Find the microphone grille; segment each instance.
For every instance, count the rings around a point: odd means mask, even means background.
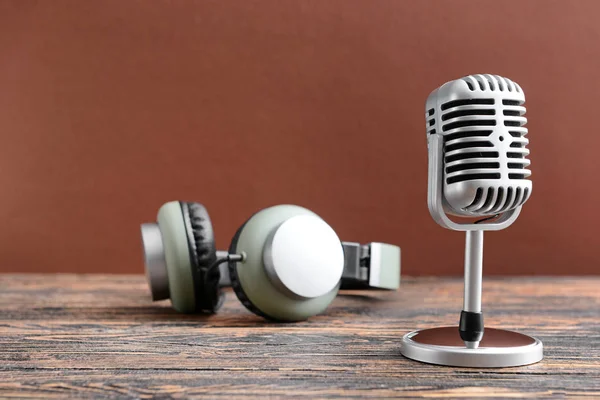
[[[531,185],[527,144],[528,144],[524,102],[524,94],[520,86],[509,79],[494,75],[485,74],[468,76],[446,83],[431,94],[426,107],[426,122],[428,135],[441,134],[444,140],[444,192],[446,200],[456,214],[476,216],[496,214],[507,211],[523,204],[531,195]]]
[[[460,80],[464,81],[470,90],[474,91],[478,88],[482,91],[492,91],[523,93],[521,87],[515,82],[507,78],[501,77],[497,75],[483,74],[478,74],[476,75],[471,75],[461,78]]]

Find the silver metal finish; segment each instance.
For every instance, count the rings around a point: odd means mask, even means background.
[[[361,245],[360,243],[352,242],[342,242],[344,253],[345,263],[342,276],[342,279],[367,283],[368,279],[368,266],[367,266],[369,258],[369,245]]]
[[[473,341],[464,341],[465,345],[467,349],[476,349],[479,347],[479,343],[481,342]]]
[[[163,241],[160,229],[157,223],[145,223],[141,225],[141,231],[142,241],[145,263],[145,273],[147,281],[151,291],[152,300],[156,301],[170,298],[168,276]]]
[[[488,216],[502,213],[517,208],[527,201],[531,193],[532,185],[531,180],[527,179],[530,175],[527,144],[528,144],[524,103],[526,99],[521,88],[511,80],[494,75],[485,74],[469,76],[449,82],[432,92],[426,103],[426,115],[428,138],[443,137],[443,158],[443,168],[437,169],[438,178],[443,181],[444,205],[446,212],[459,216]],[[438,150],[430,143],[430,153]]]
[[[447,215],[443,190],[443,148],[444,144],[442,136],[437,134],[428,136],[429,157],[428,168],[428,208],[433,219],[440,225],[445,228],[459,231],[478,230],[484,230],[493,231],[505,229],[513,223],[517,218],[521,211],[521,206],[509,210],[503,213],[498,219],[484,224],[464,223],[458,223],[451,220]]]
[[[464,276],[464,302],[463,309],[464,311],[480,313],[481,309],[482,279],[483,253],[483,231],[478,230],[476,231],[466,231],[465,257]]]
[[[426,363],[450,366],[463,367],[493,368],[523,366],[541,361],[543,357],[543,347],[542,342],[535,338],[511,331],[487,328],[486,333],[478,348],[466,348],[462,342],[458,332],[458,328],[454,326],[419,330],[406,334],[402,339],[401,353],[408,358]]]
[[[431,216],[440,225],[448,229],[466,232],[465,261],[464,311],[481,313],[483,246],[483,230],[502,230],[514,222],[531,194],[529,150],[524,147],[528,144],[524,102],[525,98],[522,89],[511,80],[494,75],[485,74],[469,76],[446,83],[431,93],[427,100],[425,113],[428,145],[428,205]],[[539,361],[542,357],[542,345],[540,341],[514,332],[486,329],[481,342],[463,342],[456,326],[412,332],[403,338],[403,354],[407,357],[426,362],[453,366],[496,367],[523,365]],[[493,217],[488,221],[459,223],[450,219],[449,215],[461,217]]]
[[[330,292],[339,284],[344,266],[344,252],[340,241],[334,230],[322,219],[313,215],[299,215],[287,219],[271,232],[263,249],[263,260],[267,275],[271,281],[277,288],[285,293],[305,299],[322,296]]]
[[[228,258],[230,252],[226,251],[217,250],[216,253],[216,258],[219,259],[224,259]]]

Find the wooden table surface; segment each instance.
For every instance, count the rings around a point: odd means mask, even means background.
[[[517,330],[540,338],[545,346],[545,358],[541,363],[519,368],[493,369],[452,368],[423,364],[403,358],[400,353],[400,338],[412,329],[456,324],[461,306],[462,283],[460,279],[404,278],[400,292],[352,292],[338,297],[325,314],[300,323],[277,324],[268,322],[246,311],[231,292],[220,314],[209,316],[177,314],[167,302],[151,303],[143,276],[69,275],[0,275],[0,398],[40,396],[44,398],[85,397],[181,398],[198,396],[219,397],[265,396],[354,397],[536,397],[576,397],[600,398],[600,277],[570,278],[485,278],[484,283],[484,309],[487,325]]]

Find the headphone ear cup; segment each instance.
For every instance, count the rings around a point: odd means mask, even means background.
[[[232,240],[229,251],[232,254],[246,253],[246,258],[244,262],[229,262],[229,271],[233,289],[237,297],[248,310],[267,319],[278,321],[301,321],[324,311],[337,295],[339,284],[329,292],[321,296],[310,298],[301,298],[286,294],[276,287],[267,274],[263,258],[264,248],[271,233],[286,220],[293,217],[303,215],[317,216],[313,212],[302,207],[291,205],[279,205],[262,210],[254,215],[239,228]]]
[[[213,227],[210,218],[206,209],[202,204],[191,202],[180,202],[185,226],[189,252],[191,270],[194,282],[195,302],[195,310],[201,312],[213,313],[217,311],[223,303],[224,297],[219,285],[220,275],[220,271],[218,267],[213,264],[217,261]]]

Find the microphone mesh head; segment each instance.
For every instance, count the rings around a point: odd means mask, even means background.
[[[494,75],[484,74],[468,76],[446,83],[431,93],[426,103],[426,127],[428,135],[443,135],[444,146],[443,163],[444,185],[444,205],[448,212],[460,216],[488,216],[508,211],[525,203],[531,194],[532,184],[530,178],[528,144],[524,102],[524,94],[519,85],[509,79]]]

